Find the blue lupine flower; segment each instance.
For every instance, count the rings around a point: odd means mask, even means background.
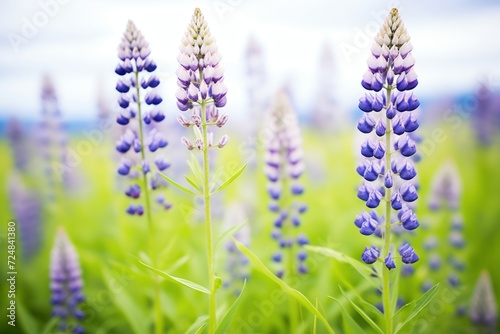
[[[82,275],[77,253],[73,245],[69,239],[64,229],[60,228],[57,233],[54,245],[51,254],[50,280],[51,279],[50,289],[52,293],[51,302],[53,306],[52,316],[60,319],[58,325],[59,330],[65,331],[69,328],[74,333],[85,333],[81,323],[85,316],[79,306],[85,299],[82,289],[83,287]]]
[[[268,191],[271,198],[270,211],[276,213],[272,235],[280,247],[298,248],[297,261],[294,265],[296,270],[300,273],[307,273],[307,267],[304,263],[306,259],[300,249],[304,245],[309,242],[306,236],[302,234],[297,234],[297,230],[301,223],[301,215],[305,212],[307,207],[295,199],[305,192],[299,179],[304,170],[302,146],[302,140],[296,114],[292,110],[287,97],[283,92],[279,92],[276,96],[268,117],[268,124],[272,132],[266,144],[266,154],[265,159],[266,163],[265,172],[268,179]],[[272,256],[275,262],[286,262],[281,260],[283,256],[289,256],[280,252]],[[282,272],[281,267],[278,271]]]
[[[434,210],[438,210],[445,208],[452,210],[458,210],[461,194],[461,179],[457,168],[455,164],[450,162],[447,162],[441,166],[435,175],[432,182],[429,204],[430,209]]]
[[[367,247],[366,246],[361,258],[365,263],[370,264],[374,263],[379,257],[380,256],[380,252],[378,248],[374,246],[372,246],[369,248]]]
[[[418,122],[413,112],[419,105],[418,100],[411,90],[417,86],[418,82],[414,67],[415,61],[411,53],[412,47],[409,37],[396,9],[393,9],[376,38],[371,50],[371,55],[367,62],[368,68],[363,77],[361,84],[368,92],[360,98],[358,107],[364,112],[357,126],[359,131],[370,136],[361,145],[361,154],[364,158],[356,170],[365,181],[358,189],[358,197],[371,209],[377,209],[384,198],[397,213],[398,220],[394,221],[393,217],[386,217],[392,228],[400,226],[407,230],[414,230],[420,225],[411,205],[418,197],[414,179],[417,174],[411,158],[416,152],[416,144],[411,135],[418,127]],[[363,235],[379,234],[383,235],[378,221],[364,211],[354,222]],[[402,255],[403,263],[415,263],[419,258],[408,244]],[[387,268],[391,269],[395,267],[394,259],[388,254],[389,250],[384,248],[385,263]],[[363,260],[373,261],[373,248],[367,248],[363,254]]]
[[[137,172],[141,171],[144,175],[144,181],[142,185],[136,184],[130,186],[124,193],[135,200],[140,197],[141,187],[149,187],[154,190],[163,184],[154,180],[158,177],[158,172],[166,169],[171,166],[162,155],[156,155],[152,154],[169,145],[163,134],[158,131],[157,126],[166,117],[158,106],[163,101],[156,90],[160,83],[158,77],[153,74],[157,66],[150,54],[149,44],[144,38],[142,34],[130,20],[118,49],[118,57],[120,61],[115,70],[120,77],[117,82],[116,89],[120,94],[118,98],[118,104],[122,109],[116,119],[118,124],[127,127],[116,144],[116,150],[124,155],[117,170],[120,175],[132,178],[138,177]],[[132,215],[142,215],[145,209],[142,205],[131,204],[125,211]],[[171,207],[162,204],[165,209]],[[153,159],[154,164],[150,163]]]
[[[479,326],[483,326],[493,331],[496,329],[498,314],[496,300],[490,276],[487,271],[483,271],[480,276],[476,284],[474,292],[471,300],[470,309],[470,318],[474,325]]]
[[[176,72],[179,86],[175,95],[179,110],[184,111],[191,110],[190,121],[183,116],[178,117],[179,123],[186,127],[195,126],[195,129],[201,129],[202,104],[206,105],[206,121],[209,126],[221,127],[227,122],[228,116],[219,112],[219,108],[225,107],[227,100],[227,88],[224,83],[224,71],[220,63],[222,57],[219,52],[215,40],[201,11],[197,7],[179,48],[180,52],[177,58],[179,65]],[[190,150],[195,148],[201,150],[204,146],[201,131],[195,131],[196,139],[194,144],[184,136],[180,141]],[[228,135],[223,135],[217,143],[213,143],[213,132],[209,131],[206,146],[222,148],[226,145],[229,139]]]
[[[40,201],[33,191],[30,191],[23,182],[19,175],[13,175],[9,180],[9,187],[8,189],[13,213],[19,227],[20,241],[21,241],[22,257],[27,260],[31,259],[36,253],[39,250],[41,242],[41,216],[42,212],[41,208]]]

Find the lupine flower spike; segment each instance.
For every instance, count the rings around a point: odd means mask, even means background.
[[[85,299],[82,290],[83,284],[81,271],[77,253],[74,247],[63,228],[60,228],[57,233],[54,245],[51,254],[51,262],[50,275],[51,283],[50,287],[52,294],[51,301],[53,305],[52,317],[59,318],[58,329],[62,331],[66,331],[70,330],[73,333],[85,333],[81,323],[85,316],[79,306]]]
[[[117,123],[127,128],[116,144],[116,150],[121,153],[123,157],[118,168],[118,174],[128,176],[132,181],[125,191],[125,195],[130,198],[132,202],[126,210],[127,214],[140,216],[146,214],[148,224],[150,255],[154,266],[157,260],[155,241],[155,231],[151,211],[150,192],[166,185],[159,173],[166,170],[170,165],[165,156],[160,153],[168,144],[166,138],[158,129],[158,123],[162,122],[165,117],[159,106],[163,100],[157,91],[160,81],[158,77],[153,74],[157,66],[150,55],[151,51],[148,43],[132,21],[129,21],[118,49],[118,57],[120,61],[116,67],[115,71],[121,78],[117,81],[116,89],[119,93],[118,104],[122,110],[116,119]],[[155,333],[163,333],[163,317],[158,282],[153,282],[154,287]],[[155,204],[166,210],[170,209],[171,205],[160,195]]]
[[[15,175],[9,179],[9,196],[11,200],[12,208],[15,217],[19,227],[23,259],[30,260],[37,252],[40,246],[41,240],[41,208],[40,201],[36,195],[26,187],[19,175]]]
[[[355,218],[355,224],[363,235],[377,234],[383,237],[383,247],[374,246],[366,247],[361,257],[364,262],[370,264],[381,261],[387,269],[382,272],[384,303],[384,311],[386,319],[387,332],[392,332],[392,311],[389,304],[390,271],[398,266],[397,257],[405,264],[411,264],[417,262],[419,258],[414,249],[407,241],[398,247],[391,242],[391,231],[398,225],[407,230],[414,230],[420,225],[411,204],[418,198],[416,187],[413,180],[417,174],[411,158],[416,152],[416,143],[409,135],[419,127],[414,111],[419,105],[419,101],[412,91],[418,84],[417,76],[414,69],[415,61],[411,52],[413,48],[409,36],[397,10],[393,8],[376,37],[371,49],[371,54],[367,61],[368,67],[361,81],[362,86],[368,91],[359,101],[359,107],[364,113],[357,125],[357,129],[368,136],[361,146],[361,155],[366,159],[355,169],[364,180],[358,189],[358,196],[371,211],[364,211]],[[384,216],[379,215],[376,211],[381,202],[385,203]]]
[[[27,170],[26,169],[29,158],[28,146],[27,144],[26,135],[23,130],[21,122],[14,118],[8,122],[7,127],[7,136],[9,140],[10,146],[12,153],[15,168],[19,171],[23,172]]]
[[[470,305],[470,318],[474,325],[479,326],[483,326],[491,331],[492,333],[495,332],[498,317],[496,299],[489,273],[487,271],[483,271],[478,279]]]
[[[184,112],[189,110],[189,114],[185,116],[181,114],[178,118],[179,123],[185,127],[192,127],[195,136],[194,141],[182,136],[181,142],[189,150],[203,151],[203,184],[199,186],[203,193],[207,247],[208,276],[210,288],[209,315],[209,333],[214,333],[217,324],[216,315],[216,299],[215,272],[212,237],[210,178],[209,148],[222,148],[229,142],[229,137],[225,134],[214,140],[214,134],[211,128],[224,126],[228,119],[227,115],[220,113],[219,109],[226,105],[227,88],[224,83],[224,71],[220,63],[222,58],[202,12],[197,8],[194,13],[179,47],[180,52],[177,58],[179,65],[176,73],[178,88],[176,93],[177,105],[180,110]]]
[[[118,168],[118,173],[133,180],[131,185],[126,189],[125,193],[134,203],[130,204],[126,211],[130,215],[142,215],[149,210],[149,200],[146,189],[155,190],[164,184],[158,173],[163,171],[170,167],[169,161],[159,152],[169,144],[164,135],[158,131],[157,124],[163,121],[165,117],[158,105],[163,101],[157,91],[160,81],[158,77],[153,74],[157,67],[150,55],[151,51],[148,43],[132,21],[129,21],[121,43],[118,48],[118,57],[120,61],[115,70],[120,77],[116,85],[116,89],[119,93],[118,104],[121,110],[116,119],[117,123],[126,128],[123,134],[116,144],[116,149],[123,157]],[[162,201],[157,202],[161,206],[168,210],[171,205]],[[142,185],[137,181],[142,179]],[[143,196],[143,201],[137,204]]]
[[[292,109],[285,93],[279,91],[270,109],[267,123],[271,131],[266,147],[266,175],[269,181],[268,190],[271,201],[268,209],[276,214],[272,236],[276,241],[280,249],[272,255],[272,260],[280,265],[277,273],[277,277],[283,277],[287,265],[288,275],[292,275],[297,272],[303,274],[308,272],[305,262],[308,254],[301,248],[308,243],[307,237],[299,232],[302,221],[301,217],[308,207],[297,199],[305,190],[299,180],[304,170],[302,143],[302,139],[297,117]],[[288,264],[283,267],[282,263]]]
[[[42,104],[42,118],[37,129],[36,139],[39,146],[39,151],[41,155],[44,167],[44,173],[48,182],[48,189],[53,189],[57,185],[67,185],[70,171],[67,166],[67,148],[68,140],[65,132],[60,110],[59,111],[58,101],[54,85],[50,77],[46,75],[43,79],[41,100]],[[49,198],[53,198],[54,194],[50,194]]]

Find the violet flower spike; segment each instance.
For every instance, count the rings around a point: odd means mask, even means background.
[[[227,121],[228,115],[219,113],[219,109],[226,105],[227,88],[224,83],[224,71],[220,62],[222,57],[218,51],[216,43],[200,10],[196,9],[191,21],[179,47],[180,52],[177,58],[179,65],[176,72],[178,80],[178,87],[175,95],[178,107],[182,112],[190,110],[191,116],[178,115],[178,122],[185,127],[195,126],[201,129],[203,123],[201,109],[205,106],[206,112],[204,123],[208,126],[222,127]],[[217,144],[203,143],[202,138],[197,138],[192,145],[188,138],[182,140],[188,150],[195,148],[201,149],[206,146],[210,148],[215,147],[221,148],[225,146],[229,139],[227,135],[222,135]]]
[[[59,318],[58,327],[59,330],[64,331],[71,327],[73,333],[86,333],[80,322],[85,318],[85,315],[79,306],[85,299],[82,289],[83,287],[82,274],[77,253],[73,245],[69,239],[64,229],[60,228],[57,233],[53,248],[51,253],[50,276],[51,281],[50,288],[52,293],[51,302],[53,306],[52,317]]]
[[[136,176],[138,171],[142,175],[143,181],[141,185],[137,184],[132,185],[124,192],[127,196],[135,200],[140,198],[141,191],[155,190],[162,185],[151,181],[170,166],[168,162],[159,152],[169,144],[164,135],[158,131],[158,125],[166,118],[160,107],[162,100],[156,89],[160,84],[160,80],[154,73],[157,67],[155,62],[150,55],[151,51],[148,43],[132,21],[129,21],[123,37],[118,49],[118,57],[120,61],[116,67],[115,71],[120,77],[117,82],[116,89],[119,93],[118,104],[122,110],[118,115],[116,120],[118,124],[122,125],[125,129],[116,144],[116,150],[124,156],[117,170],[118,174],[132,178]],[[142,216],[145,210],[150,212],[148,195],[144,196],[145,205],[131,204],[126,210],[127,214]]]
[[[412,91],[418,84],[418,79],[414,68],[415,62],[411,52],[413,48],[408,34],[397,9],[393,8],[382,25],[371,48],[371,54],[367,61],[367,69],[362,77],[361,86],[368,91],[359,100],[358,108],[364,113],[357,125],[358,130],[366,135],[366,139],[361,145],[360,150],[362,161],[355,170],[363,179],[363,183],[359,186],[357,195],[374,214],[364,211],[353,221],[363,235],[375,235],[382,238],[382,247],[366,247],[361,258],[367,264],[375,263],[380,257],[386,267],[381,272],[383,303],[386,331],[392,334],[394,310],[390,306],[390,275],[389,271],[397,267],[396,258],[402,261],[402,272],[410,264],[416,263],[420,259],[412,246],[406,242],[399,248],[399,256],[395,256],[391,249],[397,248],[392,242],[392,235],[398,233],[398,229],[413,230],[419,227],[419,222],[414,210],[414,203],[418,198],[417,188],[415,180],[417,173],[412,161],[417,149],[413,133],[419,126],[414,110],[419,107],[419,101]],[[376,211],[382,203],[384,217],[377,216]]]
[[[271,201],[269,207],[270,211],[276,214],[274,225],[275,229],[272,233],[272,237],[283,250],[275,253],[272,257],[273,262],[277,263],[277,275],[280,277],[297,273],[302,274],[307,273],[308,269],[305,263],[307,258],[301,247],[308,243],[306,236],[298,233],[298,229],[301,224],[301,217],[305,210],[305,205],[297,199],[305,191],[299,180],[304,171],[302,140],[297,117],[291,106],[287,96],[284,92],[278,92],[269,112],[267,123],[272,132],[266,144],[266,153],[265,157],[266,165],[265,172],[268,179],[268,190]],[[294,267],[282,268],[283,263],[292,263]],[[285,257],[294,257],[294,261],[281,261]]]

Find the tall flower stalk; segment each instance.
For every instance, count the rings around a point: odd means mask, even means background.
[[[154,266],[158,263],[155,236],[156,231],[152,217],[151,191],[158,189],[162,185],[159,173],[170,166],[165,157],[157,152],[169,144],[164,137],[157,129],[157,124],[164,120],[165,116],[158,106],[163,101],[156,89],[160,83],[159,78],[153,74],[157,66],[150,56],[151,51],[148,43],[132,21],[129,21],[118,49],[118,58],[121,60],[114,71],[121,77],[116,84],[116,90],[120,93],[118,104],[122,110],[117,117],[117,123],[127,128],[116,144],[116,150],[123,155],[118,171],[120,175],[129,177],[134,182],[125,190],[125,195],[133,201],[126,210],[128,214],[141,216],[145,213],[147,220],[149,235],[149,252]],[[154,291],[155,327],[155,333],[163,333],[163,319],[160,295],[160,288],[158,279],[155,275],[153,279]],[[161,197],[158,204],[168,210],[170,206]],[[143,197],[142,204],[134,204],[139,200]]]
[[[413,112],[419,105],[418,98],[410,91],[418,85],[417,76],[413,68],[415,61],[411,53],[412,49],[409,36],[399,15],[398,10],[393,8],[376,37],[371,49],[371,55],[368,59],[368,69],[363,76],[362,85],[368,92],[360,99],[359,107],[364,113],[358,124],[358,130],[370,136],[361,146],[361,154],[367,159],[357,167],[357,171],[365,180],[358,190],[358,195],[372,211],[363,213],[356,217],[355,224],[363,235],[372,235],[378,230],[382,236],[383,242],[381,250],[377,246],[366,247],[361,259],[366,263],[371,264],[381,260],[386,266],[382,272],[382,294],[386,333],[393,333],[393,311],[390,304],[391,297],[390,288],[391,284],[390,270],[396,268],[391,229],[399,225],[408,230],[415,230],[419,225],[417,218],[409,204],[418,198],[416,188],[412,180],[417,174],[410,158],[416,153],[416,144],[408,134],[418,129],[418,122]],[[400,258],[404,264],[412,264],[420,259],[408,242],[404,242],[399,249]],[[379,217],[375,210],[381,203],[385,203],[383,217]]]
[[[205,223],[209,287],[210,292],[209,303],[209,333],[214,333],[217,325],[216,314],[216,277],[215,272],[211,210],[211,202],[209,149],[215,147],[223,148],[229,140],[228,135],[223,135],[218,142],[214,144],[214,133],[210,130],[212,126],[221,127],[227,122],[228,116],[224,114],[219,114],[218,108],[225,107],[227,89],[224,83],[223,69],[220,63],[221,57],[206,21],[200,10],[196,8],[179,48],[180,52],[178,58],[179,65],[176,73],[178,78],[177,82],[179,87],[176,94],[178,108],[182,111],[191,110],[191,115],[187,118],[180,114],[178,120],[184,126],[193,128],[196,138],[193,143],[187,137],[182,137],[182,143],[190,150],[197,150],[202,151],[203,157],[202,195],[204,200]]]
[[[293,278],[297,274],[304,274],[309,271],[306,265],[307,253],[302,247],[310,242],[304,234],[298,232],[301,225],[301,217],[308,207],[297,199],[305,191],[299,180],[304,171],[302,144],[302,139],[297,117],[293,110],[285,93],[280,91],[276,96],[271,106],[267,123],[271,131],[266,147],[266,175],[269,181],[268,192],[271,199],[269,206],[270,211],[276,215],[272,237],[277,242],[279,249],[272,256],[272,260],[280,266],[275,275],[291,283]],[[298,308],[294,300],[290,300],[290,327],[293,332],[297,328]]]
[[[81,323],[85,316],[82,310],[78,307],[85,299],[84,295],[82,291],[83,286],[82,275],[77,253],[73,245],[69,239],[64,229],[60,228],[57,233],[51,253],[50,276],[51,281],[50,288],[52,293],[51,302],[53,304],[52,317],[59,318],[58,329],[67,333],[70,329],[72,333],[79,334],[83,334],[85,331]]]

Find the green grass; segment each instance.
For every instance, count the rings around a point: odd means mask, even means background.
[[[4,315],[0,328],[1,333],[40,333],[50,320],[49,267],[50,252],[56,227],[63,224],[78,251],[83,271],[84,289],[87,300],[83,308],[88,315],[84,323],[88,333],[144,333],[151,329],[153,318],[150,273],[139,264],[139,259],[144,259],[148,251],[146,222],[144,218],[127,216],[124,211],[129,202],[119,189],[124,185],[117,175],[112,145],[95,147],[75,171],[81,180],[76,191],[67,191],[54,202],[44,205],[42,246],[35,258],[27,263],[18,262],[18,325],[14,330],[6,325]],[[424,238],[434,233],[445,246],[448,230],[443,219],[438,219],[426,207],[432,177],[441,163],[449,159],[456,161],[462,178],[461,212],[465,222],[466,249],[461,253],[468,266],[462,275],[463,287],[451,301],[444,281],[437,296],[406,330],[410,332],[474,333],[467,318],[458,318],[454,316],[455,303],[468,303],[475,282],[481,270],[490,270],[499,303],[500,291],[498,257],[500,249],[498,226],[500,218],[498,167],[500,163],[499,147],[480,148],[467,128],[460,132],[447,131],[447,139],[417,165],[421,187],[417,213],[421,221],[433,222],[428,230],[420,229],[410,238],[422,260],[415,265],[415,275],[400,281],[400,295],[408,302],[421,296],[420,285],[427,276],[426,255],[421,245]],[[310,207],[303,220],[303,229],[313,245],[329,247],[359,259],[364,246],[371,244],[374,239],[361,236],[353,223],[354,217],[364,209],[364,204],[356,198],[356,188],[361,179],[355,172],[354,138],[352,133],[323,134],[308,129],[304,133],[307,168],[303,178],[306,190],[303,199]],[[160,269],[174,276],[185,278],[207,287],[205,240],[203,222],[194,220],[193,198],[171,186],[166,192],[167,198],[174,206],[169,212],[156,208],[152,215],[156,223]],[[221,152],[216,166],[225,168],[227,176],[245,163],[251,163],[240,178],[222,192],[222,205],[226,206],[235,201],[240,201],[249,209],[247,220],[252,233],[250,248],[267,265],[272,268],[270,257],[275,250],[275,243],[270,237],[273,215],[267,211],[266,179],[262,172],[261,152],[250,162],[248,151],[237,144],[243,140],[233,135],[231,144]],[[296,286],[325,315],[333,329],[339,333],[348,333],[338,304],[327,296],[342,300],[339,285],[347,292],[375,303],[381,300],[364,282],[362,277],[349,266],[312,253],[308,262],[312,273],[300,278]],[[252,268],[240,306],[227,333],[286,333],[288,329],[288,299],[275,284]],[[163,280],[161,287],[167,333],[184,333],[198,318],[207,314],[207,295]],[[12,218],[6,186],[0,191],[2,252],[6,252],[6,222]],[[12,172],[10,148],[3,141],[0,145],[0,182],[5,186]],[[217,294],[220,312],[230,307],[236,298],[232,289],[223,289]],[[314,317],[303,308],[298,316],[302,324],[297,332],[312,333]],[[225,267],[226,254],[223,247],[217,254],[216,271],[223,281],[228,277]],[[27,172],[34,191],[39,191],[44,180],[33,176],[40,175],[39,168]],[[370,332],[369,326],[344,300],[343,305],[365,331]],[[6,308],[6,286],[2,279],[1,310]],[[221,234],[221,219],[215,218],[215,237]],[[170,137],[172,143],[167,150],[183,149]],[[319,321],[316,333],[326,333],[325,329]],[[186,174],[189,168],[183,163]]]

